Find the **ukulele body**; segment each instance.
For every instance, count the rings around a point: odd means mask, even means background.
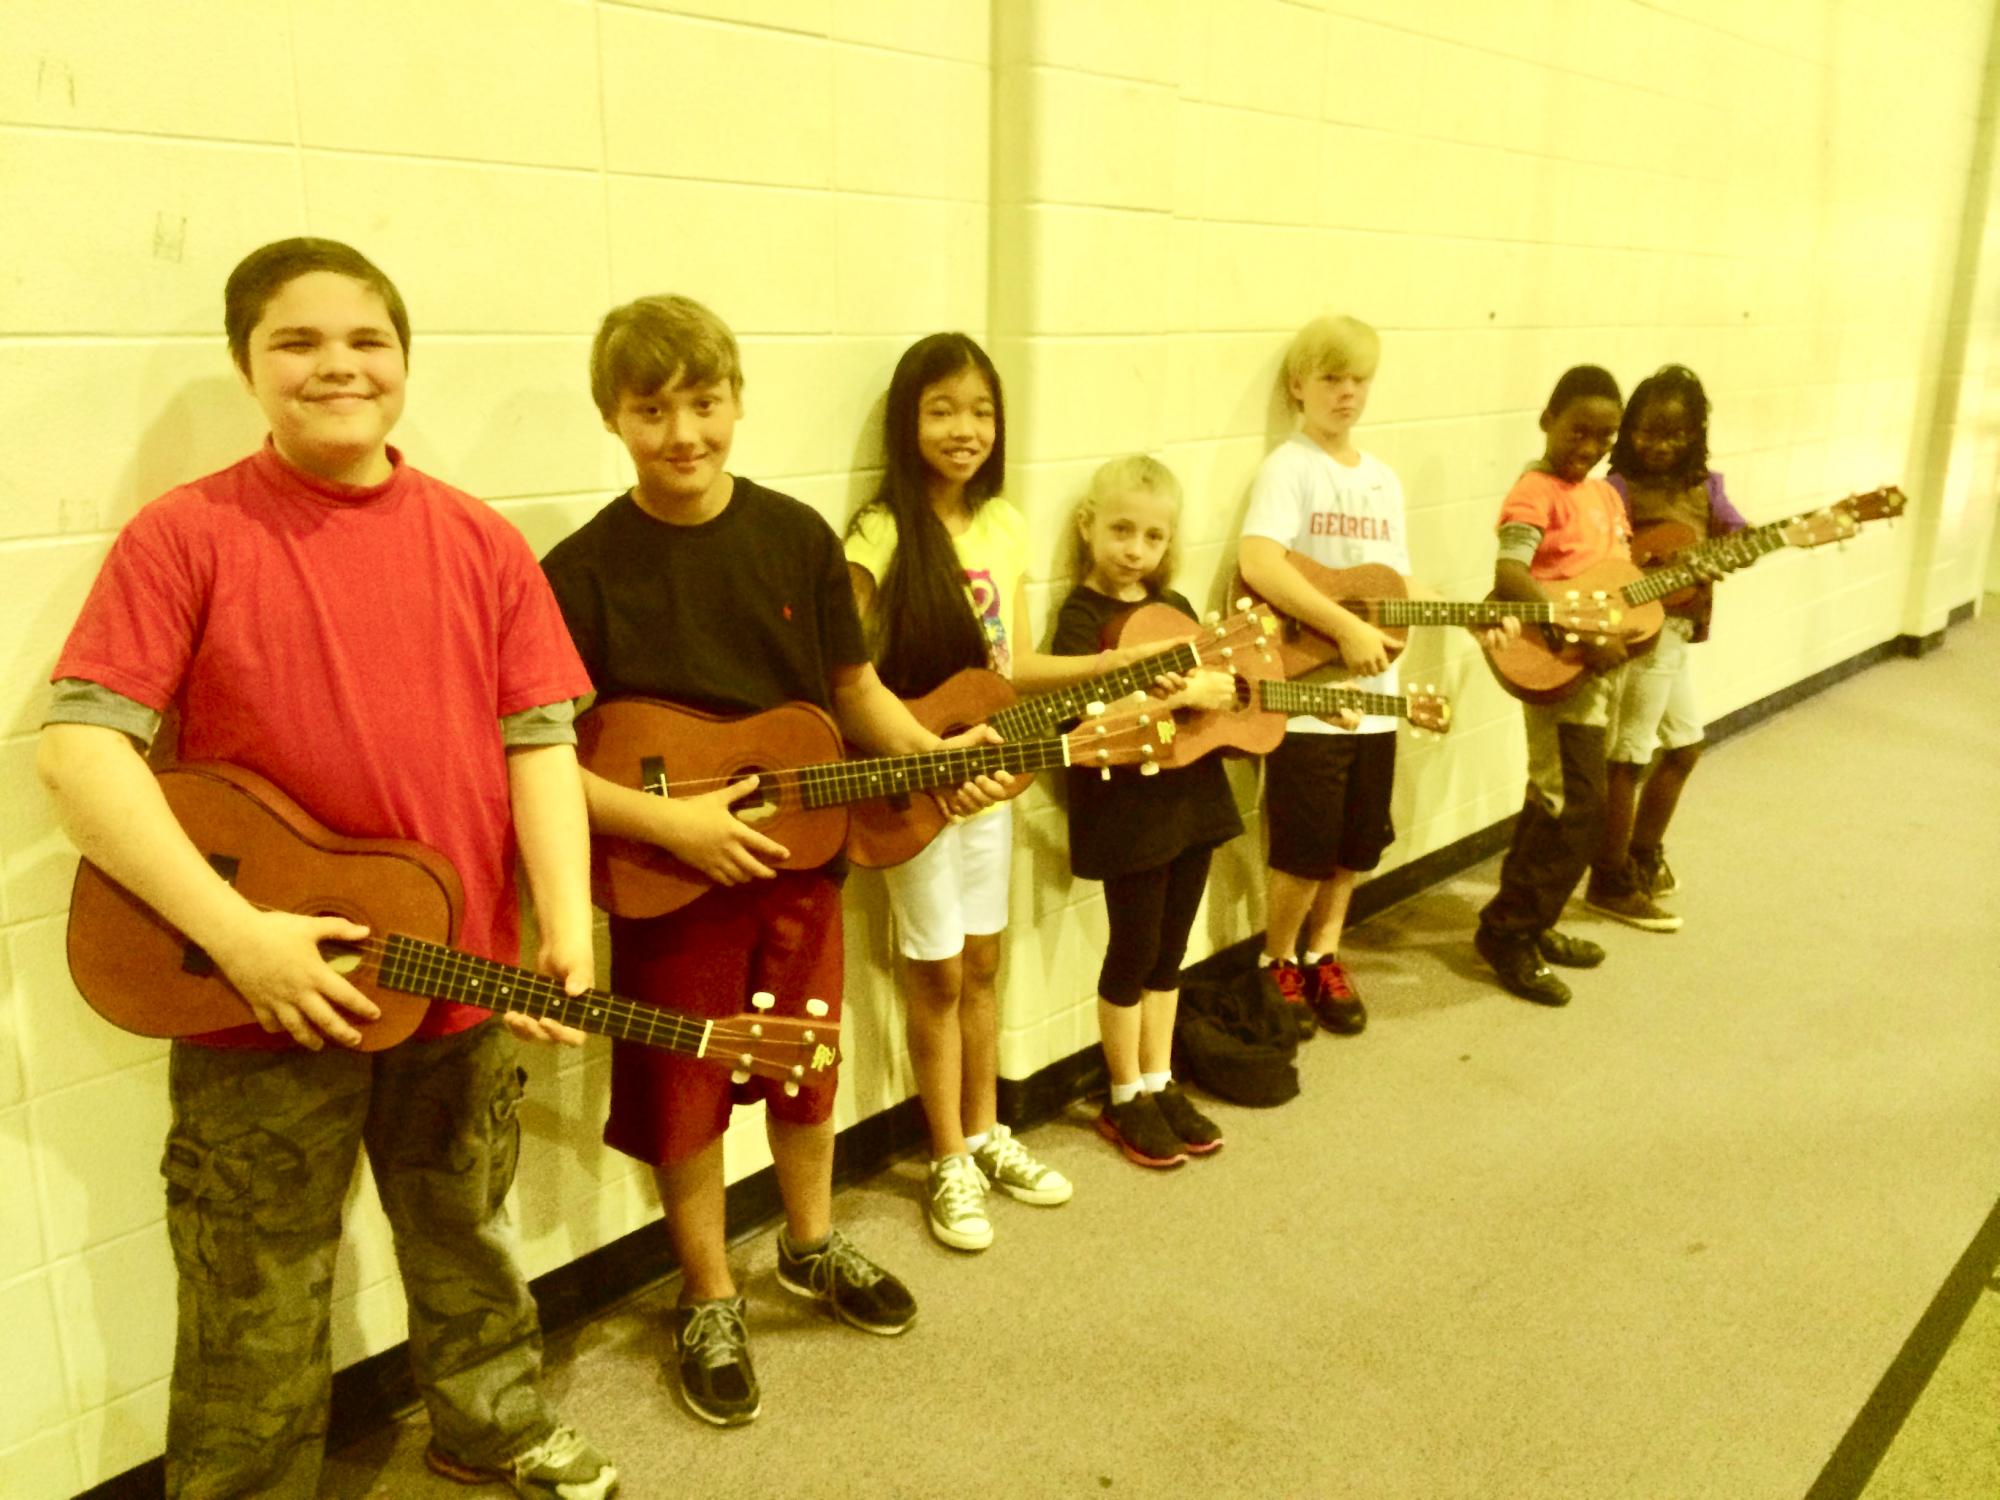
[[[158,782],[171,810],[201,851],[241,894],[259,906],[305,914],[336,916],[367,926],[373,939],[395,932],[449,945],[464,903],[457,874],[443,856],[416,841],[350,839],[327,830],[274,785],[251,772],[221,763],[189,762],[160,774]],[[151,909],[86,860],[80,863],[73,890],[67,940],[70,971],[80,993],[98,1014],[122,1029],[154,1037],[188,1036],[253,1023],[256,1017],[210,958]],[[347,1017],[362,1036],[358,1051],[383,1050],[412,1034],[427,1013],[428,1000],[378,985],[379,962],[373,955],[354,951],[346,978],[383,1012],[375,1022]]]
[[[745,717],[727,718],[652,699],[633,697],[600,701],[576,720],[579,759],[588,770],[619,786],[670,793],[672,784],[697,783],[690,791],[707,792],[752,774],[762,778],[757,789],[732,805],[735,815],[788,849],[780,868],[811,871],[838,855],[849,830],[849,807],[806,808],[799,803],[796,780],[770,773],[842,760],[843,740],[831,717],[811,704],[791,703]],[[598,905],[619,918],[651,918],[680,909],[713,887],[708,877],[655,844],[598,834],[591,839],[592,891]]]
[[[1578,691],[1590,670],[1585,663],[1583,641],[1552,647],[1546,631],[1538,625],[1524,625],[1519,636],[1498,648],[1484,653],[1496,680],[1506,692],[1524,702],[1547,704],[1563,701]],[[1543,581],[1545,587],[1612,595],[1645,576],[1639,568],[1623,558],[1606,558],[1568,579]],[[1624,642],[1628,659],[1640,657],[1653,649],[1666,614],[1659,601],[1623,606],[1616,627]]]
[[[855,804],[850,810],[847,850],[852,863],[862,868],[883,868],[903,863],[922,852],[950,820],[935,798],[927,793],[913,794]],[[920,724],[944,738],[979,724],[1016,701],[1016,693],[1008,679],[987,668],[969,668],[959,671],[928,694],[905,703]],[[1009,800],[1025,791],[1034,778],[1029,773],[1014,774]]]
[[[1282,646],[1276,656],[1264,650],[1237,651],[1228,657],[1228,669],[1237,689],[1237,708],[1226,710],[1184,710],[1174,716],[1177,721],[1174,735],[1161,746],[1156,762],[1164,768],[1182,767],[1215,750],[1228,749],[1261,756],[1275,748],[1284,736],[1286,716],[1258,708],[1254,682],[1265,677],[1282,677]],[[1155,602],[1139,606],[1112,621],[1106,629],[1106,644],[1124,647],[1143,646],[1185,638],[1201,629],[1198,623],[1171,605]]]

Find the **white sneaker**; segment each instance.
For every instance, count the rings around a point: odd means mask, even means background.
[[[969,1155],[957,1154],[931,1161],[928,1182],[928,1220],[932,1232],[940,1242],[959,1250],[976,1251],[990,1247],[994,1233],[985,1210],[985,1180]]]
[[[1005,1125],[996,1123],[991,1129],[988,1139],[971,1157],[985,1180],[1020,1201],[1039,1206],[1053,1206],[1067,1202],[1073,1194],[1073,1184],[1057,1170],[1035,1159]]]

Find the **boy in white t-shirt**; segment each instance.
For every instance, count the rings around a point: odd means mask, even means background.
[[[1283,373],[1300,430],[1266,457],[1256,478],[1241,538],[1239,561],[1243,579],[1275,608],[1335,641],[1358,689],[1393,694],[1399,689],[1386,638],[1376,627],[1322,595],[1286,557],[1290,550],[1335,569],[1379,562],[1406,576],[1410,570],[1401,484],[1389,466],[1355,447],[1350,431],[1364,410],[1381,351],[1377,332],[1354,318],[1319,317],[1300,330],[1287,351]],[[1394,718],[1367,715],[1345,729],[1309,715],[1290,719],[1284,741],[1266,760],[1265,804],[1268,818],[1267,924],[1260,970],[1263,982],[1293,1008],[1303,1038],[1315,1025],[1349,1036],[1364,1029],[1367,1013],[1337,953],[1350,899],[1360,873],[1374,869],[1394,836],[1390,813],[1396,745]],[[1304,927],[1303,965],[1294,954]]]

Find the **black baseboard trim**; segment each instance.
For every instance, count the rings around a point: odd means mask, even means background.
[[[1994,1274],[2000,1267],[2000,1203],[1996,1203],[1895,1357],[1805,1496],[1805,1500],[1858,1500],[1980,1297],[1991,1290],[2000,1290]]]
[[[662,1223],[654,1221],[531,1281],[545,1332],[557,1335],[652,1287],[677,1269]],[[419,1402],[402,1344],[334,1373],[329,1447],[342,1446],[414,1410]],[[1510,816],[1357,886],[1348,917],[1354,925],[1506,849],[1516,820]],[[1100,1049],[1089,1047],[1046,1065],[1024,1080],[998,1079],[998,1113],[1013,1129],[1029,1129],[1104,1087],[1105,1075]],[[925,1144],[926,1132],[919,1100],[909,1099],[843,1130],[836,1139],[835,1188],[871,1177],[900,1157]],[[1709,723],[1705,739],[1711,746],[1882,661],[1898,656],[1922,656],[1943,642],[1942,631],[1927,637],[1898,636]],[[769,1167],[728,1186],[727,1223],[732,1244],[764,1232],[782,1216],[774,1172]],[[76,1500],[159,1500],[164,1491],[162,1462],[156,1458],[82,1493]],[[1256,935],[1216,951],[1187,970],[1211,978],[1253,964],[1263,941]],[[1948,625],[1972,618],[1975,606],[1969,601],[1951,610]],[[1806,1500],[1830,1500],[1856,1492],[1816,1488]],[[1933,1358],[1914,1387],[1918,1392],[1936,1364]]]

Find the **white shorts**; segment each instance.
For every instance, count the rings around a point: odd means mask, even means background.
[[[1704,730],[1692,683],[1690,644],[1694,623],[1683,617],[1669,616],[1664,622],[1653,651],[1629,664],[1621,693],[1611,715],[1608,760],[1642,766],[1651,763],[1656,749],[1671,750],[1702,742]]]
[[[884,871],[895,926],[897,950],[908,959],[935,962],[961,954],[966,937],[995,934],[1007,927],[1012,841],[1012,804],[1006,803],[977,817],[948,825],[918,857]]]

